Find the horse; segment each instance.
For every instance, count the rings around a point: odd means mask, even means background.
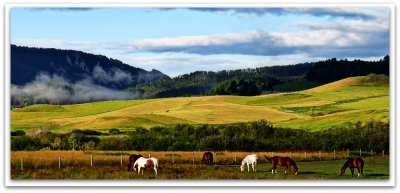
[[[201,163],[206,165],[206,166],[208,165],[213,166],[213,154],[210,152],[205,152],[203,155],[203,157],[201,161]]]
[[[143,176],[143,170],[150,167],[154,167],[153,168],[155,172],[155,175],[157,175],[158,163],[158,159],[153,157],[149,158],[139,157],[135,162],[133,166],[135,172],[136,170],[136,164],[138,167],[138,175],[143,167],[142,174]]]
[[[266,156],[265,156],[267,160],[271,161],[272,163],[272,174],[277,173],[276,169],[276,165],[278,165],[282,167],[285,167],[285,173],[287,173],[287,170],[291,171],[291,166],[293,166],[294,172],[293,170],[293,175],[297,175],[298,168],[295,161],[292,159],[288,157],[284,157],[276,156],[269,158]]]
[[[248,171],[249,173],[249,168],[250,168],[249,166],[251,163],[253,171],[255,172],[256,170],[257,161],[258,157],[256,154],[250,154],[252,155],[247,155],[243,160],[240,167],[242,173],[244,170],[244,165],[247,164]]]
[[[142,155],[138,154],[133,154],[129,156],[129,161],[128,159],[129,164],[128,167],[128,171],[129,171],[131,170],[133,165],[138,158],[143,157]]]
[[[358,177],[362,176],[364,164],[364,161],[360,158],[349,158],[344,164],[341,169],[339,175],[343,175],[348,166],[350,169],[353,177],[354,173],[354,168],[357,168],[358,172]]]

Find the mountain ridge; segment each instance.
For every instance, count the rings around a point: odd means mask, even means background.
[[[51,75],[58,75],[74,83],[86,78],[90,78],[97,84],[108,88],[120,90],[130,86],[144,83],[167,77],[168,76],[155,69],[149,71],[126,64],[118,60],[101,55],[92,54],[80,51],[72,50],[67,50],[51,48],[39,48],[11,45],[11,83],[15,85],[22,86],[34,80],[38,74],[43,73]]]

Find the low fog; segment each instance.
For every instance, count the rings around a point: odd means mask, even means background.
[[[95,84],[92,79],[88,77],[82,80],[72,83],[60,76],[56,75],[50,75],[43,73],[39,73],[33,81],[23,86],[11,85],[11,91],[12,103],[20,103],[23,98],[31,98],[29,102],[38,103],[63,104],[80,103],[105,100],[116,100],[133,99],[137,98],[137,95],[133,93],[114,90]]]

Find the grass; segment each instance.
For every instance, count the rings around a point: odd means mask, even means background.
[[[347,152],[337,152],[335,160],[332,152],[322,152],[321,157],[322,161],[319,161],[319,152],[307,152],[307,159],[304,158],[304,152],[274,152],[274,155],[286,156],[290,156],[296,161],[299,168],[298,175],[285,174],[284,169],[277,167],[278,174],[271,175],[271,164],[264,157],[264,155],[272,156],[272,152],[257,152],[259,158],[257,168],[257,172],[240,172],[239,166],[241,161],[249,152],[218,152],[213,154],[217,157],[214,167],[206,166],[202,166],[200,162],[203,152],[127,152],[95,151],[91,152],[75,151],[47,151],[27,152],[11,152],[11,178],[14,179],[291,179],[295,180],[320,179],[334,179],[361,180],[356,177],[352,177],[349,170],[342,176],[338,176],[339,169],[343,164],[347,156]],[[364,175],[361,179],[389,179],[389,163],[388,156],[375,155],[370,157],[368,152],[364,152],[363,157],[365,162]],[[159,159],[159,175],[155,176],[154,171],[150,169],[146,169],[143,176],[135,174],[127,171],[127,165],[128,155],[132,153],[139,153],[147,157],[148,154]],[[22,157],[24,161],[24,168],[21,172],[20,163]],[[90,156],[93,155],[93,167],[90,166]],[[61,159],[61,168],[58,168],[58,155]],[[123,162],[121,167],[121,154]],[[195,159],[193,165],[193,154]]]
[[[117,128],[121,130],[131,130],[137,127],[150,128],[156,126],[169,126],[183,123],[194,124],[221,124],[252,121],[265,119],[278,126],[315,130],[326,129],[332,126],[339,126],[348,122],[367,121],[374,119],[384,121],[389,121],[389,86],[387,77],[380,74],[348,78],[304,91],[250,97],[240,96],[216,96],[194,97],[184,97],[144,100],[110,101],[70,105],[35,105],[20,109],[11,112],[11,131],[47,127],[54,132],[63,133],[78,129],[91,129],[105,132],[112,128]]]

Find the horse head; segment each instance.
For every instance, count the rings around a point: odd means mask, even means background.
[[[343,175],[345,172],[346,168],[344,167],[342,167],[340,171],[339,175]]]
[[[245,171],[244,170],[244,166],[243,165],[241,166],[240,167],[241,172]]]

